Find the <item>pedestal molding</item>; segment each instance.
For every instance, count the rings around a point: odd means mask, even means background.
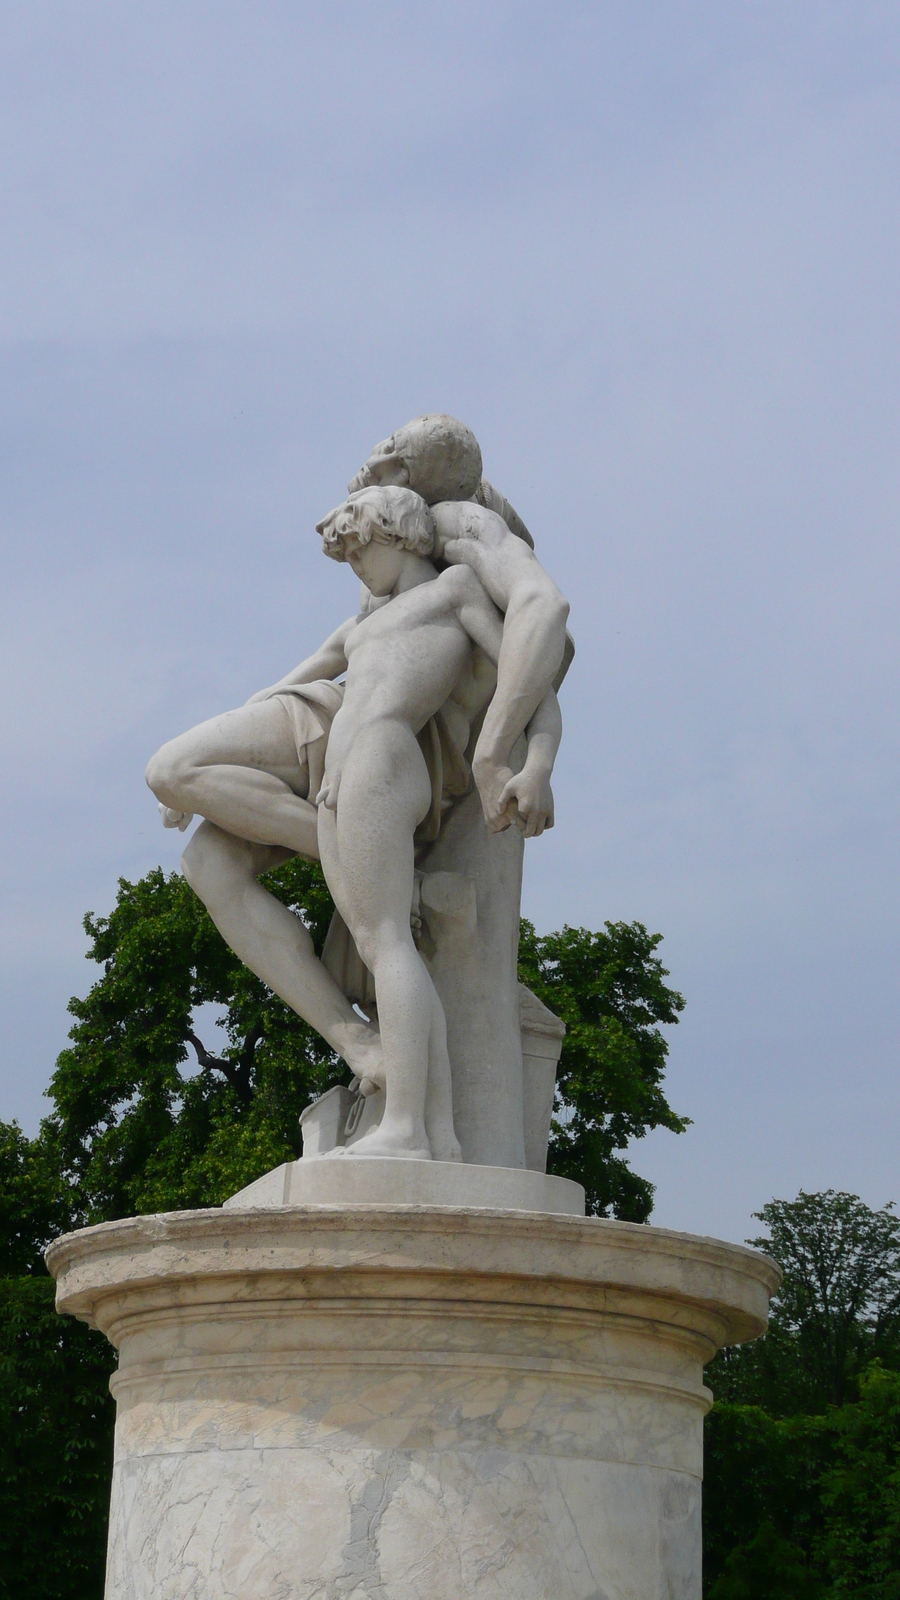
[[[368,1204],[175,1213],[104,1224],[54,1242],[46,1257],[58,1284],[58,1307],[99,1325],[120,1349],[120,1367],[111,1384],[118,1406],[106,1600],[323,1600],[359,1593],[359,1573],[376,1574],[365,1591],[393,1600],[700,1600],[700,1499],[703,1415],[712,1401],[701,1371],[718,1346],[762,1332],[779,1269],[749,1249],[619,1222],[508,1211]]]
[[[266,1298],[266,1279],[273,1294],[284,1294],[278,1278],[289,1276],[300,1289],[320,1276],[365,1279],[367,1297],[373,1293],[372,1275],[394,1280],[400,1293],[409,1274],[416,1274],[419,1300],[426,1281],[440,1300],[462,1270],[470,1282],[465,1299],[478,1299],[478,1279],[493,1301],[506,1285],[535,1284],[541,1305],[559,1299],[560,1310],[585,1293],[594,1305],[598,1293],[647,1295],[654,1304],[665,1298],[670,1318],[678,1319],[677,1306],[708,1312],[722,1328],[717,1345],[757,1336],[766,1326],[768,1300],[781,1279],[777,1265],[749,1248],[645,1226],[601,1219],[455,1208],[363,1205],[347,1208],[324,1206],[238,1211],[209,1210],[156,1214],[100,1224],[57,1239],[47,1250],[47,1265],[58,1281],[57,1308],[94,1321],[94,1307],[128,1287],[129,1295],[179,1276],[184,1287],[209,1294],[208,1304],[227,1298],[230,1279],[234,1298]],[[249,1297],[244,1286],[248,1272],[261,1280]],[[508,1304],[529,1297],[509,1288]]]

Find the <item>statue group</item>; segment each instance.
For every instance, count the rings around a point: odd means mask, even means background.
[[[446,414],[417,418],[377,446],[349,485],[349,497],[317,525],[325,555],[350,567],[362,585],[360,609],[293,671],[237,709],[211,719],[163,746],[148,764],[147,778],[166,826],[184,830],[197,814],[203,819],[183,852],[182,870],[233,951],[349,1064],[355,1094],[337,1094],[337,1116],[314,1115],[305,1127],[304,1154],[450,1161],[543,1169],[562,1025],[516,982],[523,842],[553,826],[552,771],[562,732],[557,692],[574,650],[565,626],[569,607],[534,555],[533,540],[518,514],[483,476],[481,450],[471,430]],[[337,910],[320,960],[303,923],[266,889],[263,875],[295,854],[320,862]]]
[[[147,770],[166,825],[184,829],[199,814],[182,868],[231,948],[349,1064],[353,1084],[332,1088],[302,1114],[303,1157],[264,1174],[219,1206],[104,1223],[55,1240],[47,1254],[61,1310],[89,1320],[118,1346],[116,1438],[106,1594],[109,1600],[267,1600],[378,1594],[388,1600],[589,1600],[701,1600],[702,1368],[718,1347],[760,1334],[778,1269],[748,1249],[591,1216],[580,1184],[544,1172],[562,1023],[516,980],[523,845],[553,824],[551,776],[562,730],[556,694],[571,656],[566,603],[535,557],[527,528],[485,479],[474,435],[448,416],[425,416],[376,447],[341,504],[318,524],[324,554],[349,566],[363,585],[360,609],[282,681],[162,747]],[[266,887],[266,872],[295,854],[320,861],[337,910],[319,956],[304,925]]]

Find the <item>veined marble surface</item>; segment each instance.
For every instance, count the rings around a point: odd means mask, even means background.
[[[709,1401],[701,1370],[718,1346],[762,1332],[778,1269],[753,1251],[656,1229],[593,1219],[437,1207],[360,1205],[178,1213],[104,1225],[58,1240],[47,1252],[61,1307],[103,1328],[120,1352],[107,1600],[457,1600],[699,1600],[702,1418]]]

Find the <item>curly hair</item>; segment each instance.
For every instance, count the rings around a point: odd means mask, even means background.
[[[433,551],[434,525],[428,506],[422,497],[410,489],[393,486],[374,486],[354,491],[344,503],[333,510],[316,525],[316,531],[321,535],[325,554],[337,561],[347,560],[345,546],[348,541],[360,546],[366,545],[373,539],[395,544],[418,555],[427,556]]]

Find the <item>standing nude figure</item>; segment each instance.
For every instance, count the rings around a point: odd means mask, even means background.
[[[383,1121],[343,1154],[459,1160],[459,1147],[453,1129],[451,1078],[443,1008],[410,932],[415,830],[428,813],[432,798],[430,774],[416,736],[446,701],[469,665],[475,646],[496,662],[502,646],[503,619],[469,566],[456,566],[439,573],[430,558],[435,526],[423,499],[404,487],[374,487],[356,492],[318,525],[326,554],[348,563],[381,605],[355,621],[344,633],[343,649],[347,673],[344,698],[329,735],[318,813],[319,854],[329,888],[375,981],[384,1058],[386,1100]],[[544,737],[530,743],[524,769],[527,782],[539,785],[549,777]]]

